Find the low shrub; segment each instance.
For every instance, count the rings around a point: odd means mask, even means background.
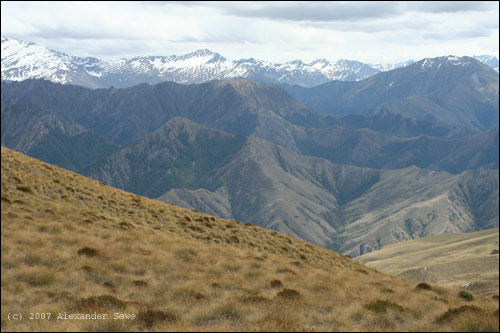
[[[450,322],[457,318],[458,318],[467,314],[471,314],[477,316],[484,312],[480,308],[473,306],[468,305],[464,305],[457,308],[450,309],[436,319],[437,322],[441,324]]]
[[[271,288],[281,288],[283,284],[282,283],[280,280],[274,279],[276,280],[272,280],[270,283]]]
[[[473,294],[470,293],[466,291],[463,290],[459,292],[458,296],[468,301],[472,301],[474,298]]]
[[[85,247],[80,249],[79,249],[77,253],[79,255],[84,255],[88,257],[94,257],[98,255],[98,251],[95,249],[89,247]]]
[[[89,308],[100,307],[110,309],[116,309],[123,310],[125,307],[125,302],[122,301],[113,296],[109,295],[103,295],[99,296],[93,296],[86,298],[82,298],[77,302],[76,307],[77,309],[84,310]]]
[[[138,321],[143,323],[146,328],[152,328],[155,323],[167,321],[168,322],[175,322],[178,320],[178,316],[175,313],[156,310],[149,310],[145,311],[138,312],[137,319]]]
[[[141,287],[147,287],[148,285],[148,283],[146,281],[142,280],[136,280],[134,281],[133,282],[134,286]]]
[[[432,286],[424,282],[422,282],[418,284],[414,289],[415,290],[429,290],[429,291],[433,290]]]
[[[285,299],[296,300],[301,298],[302,297],[300,293],[297,291],[293,289],[283,289],[283,290],[277,293],[276,297],[282,298]]]
[[[396,303],[390,301],[382,300],[376,300],[376,301],[366,304],[365,307],[367,310],[378,313],[383,313],[387,312],[388,309],[393,310],[397,312],[403,312],[404,308],[400,305]]]

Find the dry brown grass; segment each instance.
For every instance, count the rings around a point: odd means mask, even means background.
[[[414,290],[417,283],[384,274],[339,254],[288,236],[243,223],[216,218],[124,192],[54,166],[43,163],[2,147],[1,254],[1,330],[6,331],[400,331],[498,330],[498,321],[493,314],[498,308],[498,301],[490,297],[475,296],[471,302],[461,298],[456,291],[437,287]],[[57,313],[108,313],[107,320],[56,320]],[[53,313],[50,320],[28,320],[29,313]],[[8,321],[7,313],[23,313],[23,321]],[[113,319],[113,313],[135,314],[135,319]],[[456,310],[463,306],[473,307],[474,311]]]
[[[389,245],[377,250],[355,258],[369,266],[390,274],[425,282],[433,283],[447,287],[466,289],[474,293],[492,296],[499,293],[499,260],[498,253],[499,227],[468,233],[442,234]]]

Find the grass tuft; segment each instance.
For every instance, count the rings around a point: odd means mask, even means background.
[[[368,310],[377,313],[383,313],[387,312],[388,309],[398,312],[403,312],[404,308],[400,305],[396,303],[390,301],[384,300],[376,300],[376,301],[366,304],[365,307]]]
[[[300,293],[297,291],[293,289],[283,289],[283,290],[277,293],[276,297],[282,298],[283,299],[296,300],[301,298],[302,297]]]
[[[56,276],[54,272],[41,270],[37,270],[35,271],[24,272],[17,275],[17,279],[26,283],[34,287],[46,286],[54,284],[56,281]]]
[[[484,311],[477,307],[469,305],[465,305],[457,308],[451,308],[448,310],[443,314],[435,320],[439,323],[445,323],[450,322],[454,320],[463,316],[470,315],[477,316],[483,313]]]
[[[472,301],[474,298],[473,294],[469,292],[463,290],[459,292],[458,296],[468,301]]]
[[[197,252],[194,250],[190,248],[185,248],[187,249],[182,249],[175,252],[175,257],[187,263],[193,261],[196,256],[197,258]]]
[[[195,319],[195,323],[198,325],[208,325],[216,323],[219,321],[227,320],[234,321],[240,320],[243,316],[242,312],[237,309],[233,304],[227,304],[217,308],[211,312],[200,316]]]
[[[98,255],[98,251],[95,249],[89,247],[85,247],[80,249],[79,249],[77,253],[79,255],[84,255],[88,257],[95,257]]]
[[[149,329],[153,327],[155,323],[162,322],[175,322],[179,320],[178,316],[175,313],[156,310],[149,310],[145,311],[138,312],[137,319],[138,321],[143,323],[145,327]]]
[[[146,281],[142,280],[136,280],[134,281],[133,282],[134,286],[139,287],[147,287],[148,285],[148,283]]]
[[[418,284],[418,285],[413,289],[417,291],[420,290],[429,290],[429,291],[433,290],[432,286],[424,282],[422,282]]]
[[[26,186],[17,186],[17,190],[27,193],[32,193],[32,191],[30,187]]]
[[[115,309],[121,310],[125,309],[125,302],[122,301],[113,296],[109,295],[102,295],[100,296],[93,296],[86,298],[81,298],[76,304],[76,309],[83,310],[87,310],[92,308],[96,308]]]
[[[274,281],[273,279],[270,283],[271,288],[281,288],[283,285],[281,281],[276,279]]]

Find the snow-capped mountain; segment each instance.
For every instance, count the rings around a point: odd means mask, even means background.
[[[499,70],[499,60],[495,57],[491,55],[480,55],[478,56],[473,56],[473,58],[474,58],[489,66],[493,68],[498,72]]]
[[[406,61],[393,64],[370,64],[371,67],[379,71],[383,72],[392,70],[400,68],[405,67],[414,63],[416,61],[412,60],[408,60]]]
[[[249,79],[257,82],[294,84],[306,87],[315,86],[332,80],[349,81],[358,81],[382,71],[387,71],[413,64],[413,60],[397,64],[369,65],[361,62],[343,59],[334,62],[324,59],[318,59],[308,63],[297,60],[280,64],[254,59],[229,60],[217,53],[204,49],[180,56],[150,56],[110,61],[89,57],[78,57],[52,50],[40,45],[3,37],[1,37],[1,64],[2,80],[20,81],[27,79],[44,79],[63,84],[69,83],[94,88],[127,87],[142,83],[158,83],[164,81],[172,81],[183,84],[198,83],[214,80],[235,79]],[[496,59],[496,68],[498,72],[498,60],[494,57],[478,56],[477,59],[493,67]]]
[[[1,37],[1,64],[2,80],[6,80],[21,81],[27,79],[36,79],[41,78],[60,83],[72,83],[85,86],[96,87],[94,81],[109,72],[113,70],[114,64],[90,57],[85,58],[70,56],[63,53],[51,50],[43,46],[32,43],[27,43],[13,39]]]
[[[206,49],[179,56],[155,56],[139,57],[117,61],[110,61],[89,57],[76,57],[52,50],[40,45],[2,37],[1,44],[1,55],[2,79],[18,81],[30,78],[43,78],[54,82],[75,84],[93,88],[102,87],[126,87],[141,83],[156,83],[164,81],[172,81],[185,84],[202,82],[219,79],[249,79],[260,82],[297,84],[304,86],[313,86],[332,80],[357,81],[379,72],[370,66],[360,62],[342,59],[336,62],[320,59],[307,63],[297,60],[280,64],[253,59],[229,60],[219,54]]]
[[[379,71],[384,72],[408,66],[416,62],[413,60],[409,60],[394,64],[370,64],[371,67]],[[499,60],[495,56],[489,55],[481,55],[477,56],[471,56],[474,58],[498,71],[499,71]]]

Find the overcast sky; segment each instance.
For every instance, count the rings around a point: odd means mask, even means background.
[[[298,59],[308,62],[318,58],[333,60],[341,58],[357,60],[369,63],[392,63],[406,60],[447,55],[472,55],[489,54],[499,56],[499,2],[461,2],[322,2],[117,2],[16,2],[1,1],[1,32],[3,36],[34,42],[73,55],[107,58],[129,58],[140,55],[161,55],[184,54],[205,47],[230,59],[253,58],[275,62],[282,62]]]

